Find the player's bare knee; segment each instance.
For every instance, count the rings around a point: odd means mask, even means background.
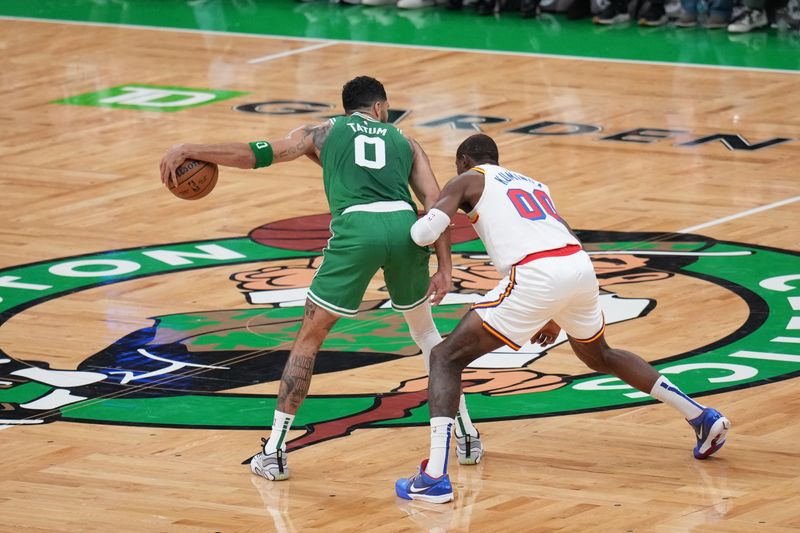
[[[609,367],[607,357],[606,347],[601,346],[595,343],[580,343],[572,340],[571,344],[574,352],[582,362],[595,371],[603,373],[607,373]]]
[[[452,354],[453,356],[452,350],[448,350],[446,343],[442,342],[433,348],[431,351],[430,359],[432,368],[435,365],[442,365],[446,366],[452,363]]]
[[[469,361],[465,360],[463,350],[451,342],[444,341],[433,348],[431,352],[430,364],[432,369],[436,367],[443,367],[449,369],[462,369]]]

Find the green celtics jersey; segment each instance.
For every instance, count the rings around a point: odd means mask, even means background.
[[[346,208],[354,205],[385,201],[406,201],[416,210],[409,191],[408,180],[412,166],[413,154],[409,143],[398,129],[390,124],[380,122],[366,115],[355,113],[350,116],[343,116],[332,119],[333,125],[321,150],[320,157],[323,168],[324,185],[332,216],[337,217]]]

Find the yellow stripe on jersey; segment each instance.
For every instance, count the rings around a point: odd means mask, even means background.
[[[604,323],[600,330],[594,335],[591,337],[587,339],[578,339],[573,337],[572,339],[580,343],[590,343],[596,340],[602,335],[603,335],[605,328],[605,323]]]
[[[515,284],[516,267],[512,265],[509,282],[506,288],[499,298],[493,301],[489,302],[483,302],[474,304],[471,308],[473,309],[480,308],[496,307],[498,305],[507,297],[509,296],[512,291]]]
[[[497,338],[502,342],[516,351],[520,350],[521,346],[516,344],[494,328],[484,321],[482,324],[483,328],[489,333]]]

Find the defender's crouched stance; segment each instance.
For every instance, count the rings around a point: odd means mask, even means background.
[[[568,225],[557,213],[547,186],[528,177],[498,166],[498,151],[495,142],[487,135],[477,134],[469,138],[458,148],[456,163],[458,175],[446,185],[433,209],[411,228],[412,237],[418,245],[431,244],[444,231],[459,208],[468,213],[496,268],[507,276],[465,315],[453,332],[432,351],[430,360],[429,395],[431,434],[430,458],[422,463],[416,475],[396,481],[397,496],[437,503],[452,501],[453,493],[447,470],[450,430],[458,406],[462,370],[473,360],[504,345],[517,349],[529,339],[544,345],[551,343],[563,328],[576,355],[593,370],[612,375],[678,410],[694,429],[697,437],[694,458],[704,459],[722,448],[731,423],[716,410],[700,405],[685,394],[635,353],[609,347],[604,336],[605,325],[598,301],[598,283],[589,257]]]

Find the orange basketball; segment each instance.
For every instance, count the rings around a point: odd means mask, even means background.
[[[177,186],[173,187],[171,182],[168,181],[168,188],[174,195],[182,199],[189,200],[194,200],[202,198],[211,192],[217,182],[219,170],[216,164],[208,162],[193,160],[186,160],[183,164],[176,169],[177,181]]]

